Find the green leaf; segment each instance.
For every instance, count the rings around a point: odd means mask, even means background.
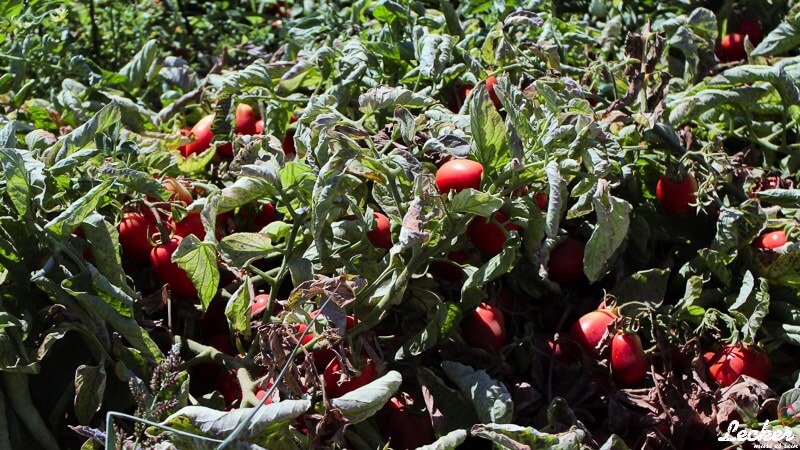
[[[768,190],[758,191],[754,193],[755,195],[760,201],[787,208],[800,208],[800,189],[770,189]]]
[[[594,210],[597,216],[596,225],[590,238],[586,245],[584,260],[584,271],[591,283],[598,280],[610,270],[613,257],[626,237],[630,223],[630,214],[632,210],[632,205],[626,201],[612,196],[606,188],[599,188],[593,199]]]
[[[87,217],[98,209],[101,202],[107,201],[105,197],[112,185],[112,180],[106,180],[94,187],[82,197],[73,203],[64,211],[45,225],[46,229],[51,231],[59,236],[66,236],[73,232]]]
[[[475,370],[468,366],[453,361],[444,361],[441,365],[443,370],[447,375],[459,388],[464,396],[470,399],[480,420],[485,423],[509,423],[513,415],[513,403],[509,392],[503,384],[493,379],[483,370]]]
[[[331,406],[340,410],[343,415],[353,424],[361,422],[369,418],[382,408],[391,397],[399,388],[402,381],[402,377],[399,372],[393,371],[389,371],[388,373],[366,385],[347,393],[340,397],[331,400]]]
[[[76,283],[77,279],[73,279],[63,280],[61,287],[69,294],[76,299],[85,310],[94,312],[115,329],[134,348],[140,351],[147,357],[156,361],[162,359],[163,355],[156,344],[145,330],[132,318],[123,316],[111,305],[105,301],[102,297],[78,290]]]
[[[204,310],[206,310],[216,294],[220,279],[220,274],[217,265],[217,255],[215,245],[202,242],[195,236],[190,234],[182,240],[172,256],[172,261],[185,271],[197,289]]]
[[[466,430],[455,430],[441,437],[432,443],[418,448],[417,450],[456,450],[460,445],[466,441],[468,434]]]
[[[4,169],[5,192],[9,197],[13,205],[17,212],[17,217],[22,218],[28,215],[31,205],[31,199],[28,172],[23,158],[18,150],[9,148],[0,148],[0,163]]]
[[[94,415],[100,408],[102,404],[105,392],[106,380],[106,373],[104,365],[97,366],[81,365],[76,369],[75,376],[75,396],[74,403],[75,411],[79,424],[88,425]]]
[[[503,205],[503,200],[497,197],[487,193],[468,188],[455,194],[450,203],[450,211],[454,213],[461,213],[471,215],[477,215],[483,217],[489,217]]]
[[[399,348],[395,354],[395,360],[402,360],[410,357],[417,356],[434,347],[448,335],[456,323],[460,322],[461,314],[460,310],[455,304],[448,302],[440,303],[436,304],[433,314],[429,316],[426,327],[412,336]]]
[[[250,281],[246,279],[239,287],[229,299],[226,305],[225,312],[228,322],[230,330],[247,338],[251,335],[251,330],[250,325],[251,315],[250,300],[253,296]]]
[[[235,267],[241,267],[249,260],[256,258],[261,258],[267,255],[274,249],[271,240],[266,234],[258,233],[235,233],[223,238],[220,242],[220,251]]]
[[[359,97],[360,110],[365,113],[369,113],[385,109],[389,109],[393,111],[396,107],[401,106],[408,108],[419,108],[432,105],[435,101],[430,97],[416,93],[405,88],[381,86],[370,89]]]
[[[622,304],[630,302],[640,302],[656,304],[661,303],[664,299],[666,292],[669,279],[670,271],[663,269],[651,269],[634,273],[624,280],[613,289],[612,293],[618,300]]]
[[[570,450],[584,448],[580,445],[590,437],[585,431],[573,427],[568,431],[557,434],[544,433],[534,428],[510,424],[491,424],[473,426],[472,435],[493,441],[498,446],[504,448],[525,448],[533,450]]]
[[[485,82],[474,89],[471,94],[470,109],[470,131],[473,139],[471,143],[471,151],[487,172],[491,173],[498,169],[510,159],[510,155],[508,151],[508,132],[502,118],[496,109],[489,96]]]
[[[289,434],[289,425],[310,407],[310,402],[306,400],[286,400],[261,407],[238,439],[255,441],[262,445],[273,444],[267,448],[283,449],[296,447],[287,447],[287,443],[280,443],[281,439],[286,439]],[[239,408],[228,411],[220,411],[201,406],[186,406],[170,416],[161,424],[183,430],[196,430],[205,436],[225,439],[230,435],[243,419],[251,414],[254,408]],[[150,428],[147,433],[159,434],[165,431],[155,428]]]
[[[88,121],[57,141],[56,143],[47,150],[48,158],[48,166],[68,157],[73,152],[93,142],[96,136],[112,126],[117,126],[121,119],[121,110],[119,105],[112,102],[101,109]]]
[[[434,431],[439,435],[463,429],[468,429],[479,421],[477,414],[469,399],[456,390],[451,388],[431,370],[422,366],[417,366],[417,375],[422,391],[426,406],[433,419]]]
[[[126,89],[133,90],[139,88],[146,80],[148,73],[151,72],[151,67],[156,60],[159,50],[157,40],[149,40],[144,45],[140,51],[124,66],[120,70],[120,74],[126,77],[127,81],[125,84]]]
[[[768,34],[763,39],[755,49],[751,53],[752,56],[774,56],[782,54],[800,46],[800,13],[797,17],[789,18],[780,24]]]

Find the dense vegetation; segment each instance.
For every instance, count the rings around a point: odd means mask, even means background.
[[[800,190],[796,188],[800,157],[800,6],[789,0],[671,1],[307,1],[302,2],[153,0],[149,1],[5,0],[0,9],[0,448],[237,448],[468,449],[691,448],[800,444],[800,228]],[[732,430],[768,430],[755,438],[719,442],[717,438]]]

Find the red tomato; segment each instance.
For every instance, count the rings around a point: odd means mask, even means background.
[[[392,247],[392,239],[389,219],[383,214],[378,212],[374,212],[375,228],[368,232],[367,236],[370,242],[377,248],[388,249]]]
[[[263,134],[264,128],[264,121],[262,118],[255,123],[255,128],[256,134]]]
[[[436,183],[438,188],[441,193],[446,194],[453,190],[459,192],[467,188],[480,189],[480,184],[483,168],[481,164],[474,161],[463,159],[455,159],[447,162],[440,167],[436,175]]]
[[[153,246],[150,240],[151,235],[157,231],[157,227],[148,220],[143,215],[136,213],[125,213],[118,228],[120,245],[124,254],[133,261],[140,262],[146,262],[148,259]]]
[[[719,382],[724,387],[731,385],[743,374],[765,382],[771,373],[772,363],[766,353],[739,345],[728,345],[716,352],[705,352],[704,357],[709,377]]]
[[[640,383],[645,377],[648,367],[647,357],[643,349],[641,341],[638,335],[634,333],[617,333],[612,340],[611,347],[611,367],[614,379],[619,383],[628,385]]]
[[[334,351],[329,348],[323,348],[313,353],[314,360],[315,364],[319,370],[323,370],[335,357]],[[355,326],[355,321],[353,317],[348,315],[346,318],[346,332]],[[310,331],[301,341],[302,346],[311,342],[316,336]],[[298,324],[296,327],[296,331],[298,338],[307,328],[307,324]],[[319,310],[311,312],[311,317],[315,317],[319,314]],[[326,320],[324,314],[322,319],[317,319],[317,321]]]
[[[168,283],[172,291],[179,297],[193,297],[197,295],[197,290],[186,272],[175,263],[171,261],[171,257],[180,244],[182,237],[176,235],[165,244],[158,245],[151,250],[150,257],[151,266],[158,280],[162,283]]]
[[[759,21],[754,19],[745,19],[740,22],[738,29],[739,33],[748,37],[753,45],[757,45],[761,42],[762,38],[762,30],[761,25]]]
[[[672,214],[690,214],[693,210],[692,203],[697,202],[696,193],[698,189],[698,185],[696,180],[693,175],[688,174],[680,180],[673,180],[665,175],[661,177],[657,185],[656,192],[657,199],[666,212]]]
[[[269,301],[270,294],[260,294],[255,297],[251,306],[251,318],[260,318],[263,312],[267,308]]]
[[[538,208],[542,211],[546,211],[548,207],[549,198],[547,192],[537,192],[534,196],[534,200]]]
[[[213,114],[209,114],[198,121],[191,130],[191,134],[196,139],[182,147],[182,154],[185,158],[192,154],[199,154],[209,148],[213,138],[213,134],[211,130],[215,115]]]
[[[254,225],[260,230],[274,221],[276,216],[276,210],[274,206],[270,203],[264,203],[259,212],[254,219]]]
[[[478,306],[476,310],[465,316],[461,323],[462,331],[462,337],[470,346],[483,349],[490,353],[495,354],[499,353],[507,343],[507,336],[505,328],[505,321],[502,311],[498,308],[488,304],[483,303]]]
[[[430,416],[426,413],[410,409],[413,404],[403,394],[391,398],[384,408],[384,414],[380,421],[382,431],[390,443],[392,449],[401,450],[416,449],[431,443],[436,440]]]
[[[287,130],[286,134],[282,144],[284,152],[287,156],[295,154],[296,152],[294,141],[295,131],[293,130]]]
[[[494,87],[498,79],[494,76],[491,76],[486,79],[486,85],[488,93],[497,110],[501,108],[501,104],[495,92],[495,88]]]
[[[744,35],[740,33],[730,33],[723,37],[716,53],[719,59],[724,62],[730,62],[739,61],[745,59],[747,55],[744,46]]]
[[[767,232],[761,235],[754,243],[755,247],[762,250],[773,249],[781,247],[787,243],[787,236],[783,230],[777,230],[775,231]]]
[[[599,359],[601,355],[597,352],[596,348],[601,341],[608,327],[618,316],[610,310],[602,309],[589,312],[580,318],[569,330],[569,339],[574,342],[590,356],[595,359]]]
[[[190,212],[184,219],[177,223],[173,223],[170,217],[169,222],[174,230],[174,234],[181,237],[186,237],[191,234],[202,240],[205,238],[206,232],[203,226],[200,213],[194,212]]]
[[[471,243],[480,251],[487,254],[496,254],[501,251],[506,240],[506,236],[503,229],[494,222],[502,223],[508,232],[521,230],[520,226],[508,223],[508,217],[501,209],[494,214],[494,221],[479,217],[472,220],[468,227],[468,237]]]
[[[440,261],[433,261],[429,267],[429,272],[436,277],[439,277],[452,282],[460,281],[464,278],[464,274],[460,267],[450,262]],[[466,264],[468,260],[468,255],[464,252],[460,250],[456,250],[448,253],[447,256],[449,260],[462,265]]]
[[[326,367],[323,374],[324,385],[329,398],[337,398],[366,385],[375,380],[376,370],[374,362],[370,360],[361,370],[361,374],[352,376],[350,380],[340,384],[338,382],[342,373],[341,366],[338,360],[334,358]],[[362,355],[362,359],[366,359],[366,355]]]
[[[295,145],[294,142],[295,130],[290,128],[287,131],[283,141],[283,148],[284,152],[287,156],[292,155],[296,153]],[[297,117],[293,114],[290,119],[290,124],[297,121]]]
[[[240,402],[242,397],[242,391],[238,379],[235,374],[228,371],[223,370],[219,375],[214,386],[223,396],[226,405],[231,406],[238,402]]]
[[[550,279],[560,284],[568,284],[576,282],[580,280],[584,277],[583,265],[585,244],[572,238],[568,238],[552,249],[548,264],[548,275]]]
[[[235,131],[237,134],[250,135],[257,134],[257,127],[256,114],[253,108],[249,105],[245,103],[241,103],[237,107],[235,115],[236,117],[236,122]]]

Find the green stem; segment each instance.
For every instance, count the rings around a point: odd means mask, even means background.
[[[29,380],[27,374],[8,372],[3,372],[3,379],[5,390],[8,395],[12,408],[17,414],[34,439],[46,450],[59,450],[59,444],[51,432],[46,425],[39,412],[33,404],[29,389]]]

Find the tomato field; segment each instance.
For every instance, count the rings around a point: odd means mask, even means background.
[[[0,0],[0,449],[596,449],[797,448],[800,444],[800,137],[800,4],[793,0],[504,0],[224,0]]]

